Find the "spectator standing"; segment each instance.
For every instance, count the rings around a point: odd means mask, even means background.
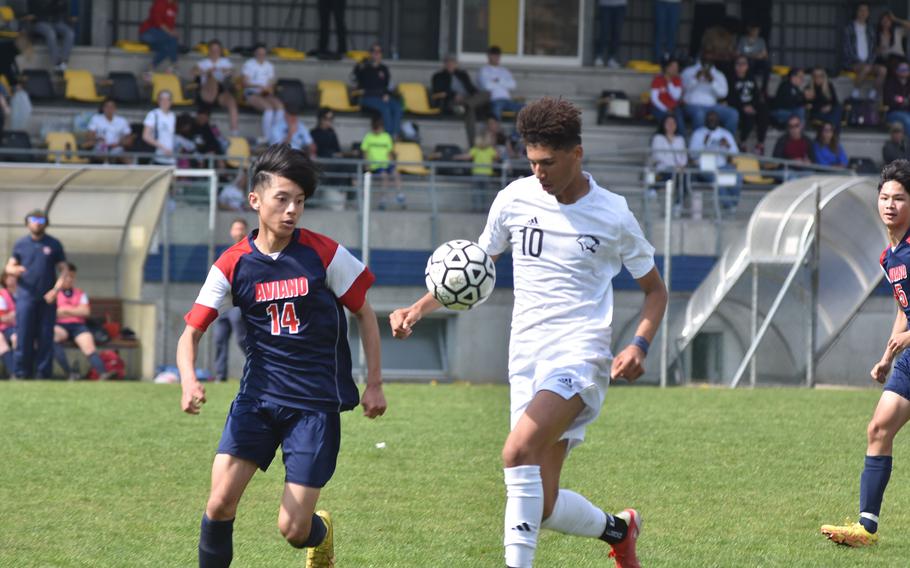
[[[158,107],[148,113],[143,122],[143,141],[155,148],[155,156],[153,160],[156,164],[171,165],[175,164],[174,153],[174,147],[176,128],[176,116],[171,109],[172,95],[169,90],[161,90],[157,99]]]
[[[781,81],[772,103],[771,119],[776,125],[784,124],[791,115],[797,115],[804,124],[806,119],[806,97],[803,88],[805,77],[803,70],[795,67],[789,70],[786,81]]]
[[[875,87],[868,92],[868,98],[872,100],[877,99],[879,89],[884,81],[884,68],[875,69],[874,62],[876,56],[875,41],[875,34],[868,22],[869,16],[869,5],[865,2],[861,2],[856,5],[853,20],[844,27],[843,50],[843,62],[846,69],[855,73],[854,87],[850,98],[857,99],[861,98],[861,87],[869,78],[873,76]]]
[[[477,89],[472,82],[468,73],[459,67],[456,57],[450,54],[444,58],[444,67],[432,76],[431,85],[432,97],[434,101],[438,101],[443,111],[448,114],[459,114],[463,115],[468,144],[473,143],[476,131],[476,119],[477,109],[489,103],[491,98],[487,91]]]
[[[883,103],[889,108],[886,117],[886,122],[899,122],[903,125],[905,133],[910,131],[910,63],[904,62],[896,66],[895,73],[886,80],[883,96]]]
[[[682,79],[679,74],[679,61],[673,58],[662,61],[662,73],[655,76],[651,83],[650,100],[653,114],[659,125],[663,123],[663,119],[668,115],[674,116],[680,133],[685,137],[684,118],[682,105],[683,91]]]
[[[712,111],[706,115],[705,125],[694,132],[690,140],[689,149],[692,156],[702,167],[703,174],[699,176],[702,181],[714,181],[717,171],[735,171],[735,167],[730,162],[730,154],[739,152],[733,133],[721,126],[719,116],[716,112]],[[726,210],[734,209],[738,203],[739,185],[731,187],[727,186],[720,188],[720,196],[721,206]],[[708,164],[710,169],[704,169],[705,163],[711,160],[702,160],[702,153],[712,154],[713,163]]]
[[[362,91],[361,105],[374,110],[381,116],[385,129],[393,139],[398,135],[403,111],[402,104],[392,93],[390,86],[391,75],[388,68],[382,61],[383,53],[382,46],[375,42],[371,47],[369,58],[356,65],[353,74],[358,89]]]
[[[725,75],[715,67],[710,60],[705,59],[685,69],[682,74],[682,80],[684,91],[685,111],[692,124],[692,128],[696,129],[704,126],[707,113],[712,111],[717,113],[725,129],[734,133],[737,129],[739,116],[737,111],[731,107],[720,104],[720,100],[726,98],[728,94],[728,84]]]
[[[394,142],[390,134],[383,129],[383,121],[378,117],[374,117],[371,122],[371,130],[364,136],[360,148],[367,162],[367,166],[370,172],[379,177],[380,184],[384,187],[388,186],[390,181],[394,182],[397,191],[396,198],[400,206],[405,207],[405,196],[400,190],[400,176],[391,160],[395,160],[394,147]],[[380,196],[379,209],[385,209],[385,191]]]
[[[295,105],[289,105],[274,124],[269,140],[269,144],[288,144],[294,149],[304,151],[308,156],[312,157],[316,155],[316,147],[308,129],[299,117],[298,110]]]
[[[328,49],[330,29],[330,16],[334,19],[336,35],[336,48],[335,55],[339,58],[347,52],[347,32],[345,20],[346,4],[346,0],[319,0],[318,6],[320,26],[317,55],[324,57],[333,55]]]
[[[676,116],[666,114],[659,124],[657,131],[651,141],[651,162],[657,172],[656,181],[661,182],[673,178],[676,190],[675,207],[678,212],[686,193],[685,169],[688,163],[688,158],[686,142],[684,137],[678,130]]]
[[[842,106],[839,102],[836,90],[825,69],[817,66],[812,72],[812,79],[805,93],[810,105],[810,116],[813,121],[829,122],[833,124],[836,131],[840,132],[842,113]]]
[[[891,72],[898,63],[906,60],[904,42],[905,44],[906,31],[910,26],[910,22],[898,18],[890,11],[882,14],[879,19],[876,31],[876,57],[875,62],[876,66],[884,67],[887,73]]]
[[[814,162],[813,147],[811,142],[805,135],[803,131],[803,122],[798,115],[792,115],[787,122],[787,130],[786,135],[782,136],[777,140],[773,153],[773,157],[777,158],[806,163]]]
[[[239,119],[237,103],[232,91],[233,87],[231,80],[233,73],[233,65],[229,59],[223,55],[223,47],[220,41],[212,38],[208,43],[208,55],[197,62],[193,70],[193,74],[199,82],[199,89],[197,95],[197,101],[200,106],[205,105],[213,106],[217,104],[228,110],[230,120],[231,136],[237,136]]]
[[[756,132],[756,139],[755,154],[764,154],[764,146],[769,119],[767,106],[764,99],[764,93],[750,67],[750,61],[745,55],[739,55],[735,62],[732,88],[729,99],[730,105],[739,112],[739,144],[740,148],[746,149],[746,143],[754,128]]]
[[[19,278],[15,296],[17,343],[15,351],[14,375],[19,378],[35,377],[50,378],[52,374],[54,326],[56,319],[56,300],[62,284],[61,279],[68,270],[63,246],[58,240],[46,233],[49,219],[43,210],[33,210],[24,219],[30,233],[15,242],[11,257],[6,266],[6,272]]]
[[[598,0],[598,16],[599,28],[594,50],[595,56],[595,65],[602,66],[606,62],[607,67],[614,68],[622,67],[617,59],[622,39],[622,32],[628,0]]]
[[[14,297],[16,292],[18,277],[3,270],[0,274],[0,359],[4,366],[5,378],[14,374],[14,351],[16,344],[15,322],[16,314]]]
[[[215,361],[215,380],[223,382],[227,380],[230,341],[232,333],[241,351],[246,355],[246,326],[239,306],[232,306],[222,311],[214,323]],[[245,219],[238,217],[232,221],[229,232],[233,244],[238,243],[246,238],[249,230],[248,225]]]
[[[171,61],[166,72],[173,73],[178,57],[178,42],[176,28],[176,22],[178,11],[178,2],[169,0],[155,0],[150,8],[148,17],[144,20],[139,29],[139,40],[149,45],[154,54],[151,66],[152,72],[165,60]]]
[[[660,63],[669,58],[674,56],[676,49],[676,44],[680,18],[681,0],[654,0],[654,20],[655,24],[654,35],[654,62]]]
[[[44,37],[51,62],[57,71],[62,72],[66,70],[75,39],[75,32],[72,26],[75,20],[70,13],[70,0],[29,0],[27,19],[32,20],[34,31]]]
[[[99,154],[110,156],[124,163],[128,163],[130,159],[121,157],[125,147],[130,145],[132,132],[129,122],[123,117],[118,115],[115,101],[108,96],[102,103],[97,114],[92,117],[88,124],[88,137],[86,142],[92,150]]]
[[[116,373],[107,371],[103,362],[97,350],[93,335],[86,325],[86,319],[90,314],[90,304],[88,295],[82,290],[74,286],[77,267],[71,263],[67,263],[68,270],[61,278],[61,286],[56,298],[56,324],[54,328],[54,355],[61,368],[70,380],[76,380],[83,377],[72,370],[66,357],[63,345],[67,340],[72,340],[88,360],[92,368],[101,380],[111,379]]]
[[[882,154],[884,165],[886,165],[897,159],[910,159],[910,143],[906,137],[903,125],[899,122],[892,122],[889,127],[889,138],[884,144],[882,150]]]
[[[273,128],[274,122],[283,109],[283,104],[275,94],[276,77],[273,64],[266,59],[267,52],[265,44],[259,43],[254,47],[253,56],[245,62],[242,68],[243,91],[245,100],[247,104],[262,113],[262,140],[266,140]]]
[[[834,125],[826,120],[818,129],[816,139],[813,144],[813,153],[814,163],[825,166],[847,167],[848,163],[848,158],[842,146],[839,142],[837,134]]]
[[[512,99],[511,91],[515,89],[517,85],[510,71],[500,64],[501,56],[501,49],[497,46],[491,46],[487,53],[488,63],[481,67],[478,73],[478,81],[480,88],[489,93],[491,112],[496,119],[501,121],[503,111],[517,112],[524,106],[521,102]]]
[[[760,88],[763,96],[767,94],[771,68],[769,56],[769,51],[765,40],[761,35],[761,26],[756,23],[752,23],[747,26],[747,34],[739,38],[736,49],[738,55],[744,56],[748,59],[748,63],[751,74],[761,82]]]

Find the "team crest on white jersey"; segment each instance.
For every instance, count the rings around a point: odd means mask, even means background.
[[[597,252],[597,248],[599,247],[600,243],[599,239],[591,235],[582,235],[577,238],[577,241],[581,247],[582,251],[587,251],[593,254]]]

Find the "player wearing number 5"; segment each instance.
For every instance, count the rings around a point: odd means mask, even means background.
[[[254,165],[249,203],[259,216],[259,228],[222,254],[210,271],[194,305],[185,318],[187,325],[178,343],[177,360],[182,382],[182,411],[198,414],[206,394],[195,375],[194,366],[200,337],[217,316],[217,308],[228,294],[240,309],[246,326],[247,360],[239,391],[230,409],[212,469],[211,491],[202,521],[199,549],[200,568],[229,567],[233,556],[232,531],[238,503],[256,468],[266,470],[281,444],[286,474],[278,518],[279,530],[293,547],[307,548],[307,567],[328,567],[334,564],[332,525],[327,512],[314,510],[321,490],[334,473],[340,442],[339,413],[358,406],[359,393],[352,379],[351,353],[347,338],[345,307],[353,313],[358,321],[368,368],[367,385],[360,401],[368,418],[382,415],[387,407],[381,386],[379,325],[366,296],[375,276],[346,249],[327,237],[296,227],[305,202],[316,190],[317,173],[307,155],[282,144],[269,147]]]
[[[633,508],[611,516],[577,493],[559,488],[560,473],[569,450],[583,441],[586,426],[599,415],[610,377],[636,380],[644,371],[643,366],[648,347],[656,333],[666,306],[667,292],[653,262],[653,247],[646,241],[624,198],[600,187],[589,173],[582,171],[581,111],[563,99],[544,98],[525,107],[518,115],[518,129],[525,142],[533,176],[517,180],[501,191],[492,205],[479,245],[494,258],[511,246],[514,278],[514,304],[509,351],[511,429],[502,452],[506,490],[504,533],[505,559],[508,567],[526,568],[532,565],[540,528],[581,536],[599,538],[610,544],[618,567],[637,568],[636,542],[642,519]],[[625,266],[646,294],[634,341],[613,357],[611,350],[611,328],[613,309],[612,280]],[[440,306],[429,293],[410,307],[397,310],[390,315],[393,336],[405,339],[423,316]]]
[[[888,247],[881,253],[880,262],[898,305],[897,312],[890,336],[881,359],[872,367],[871,378],[885,386],[867,429],[867,449],[860,481],[860,514],[857,522],[840,525],[822,525],[821,532],[832,541],[854,547],[871,545],[877,542],[879,517],[883,496],[891,474],[893,442],[897,433],[910,418],[910,350],[910,332],[908,328],[910,313],[908,267],[910,263],[910,162],[902,159],[893,161],[882,170],[878,193],[878,211],[889,237]]]

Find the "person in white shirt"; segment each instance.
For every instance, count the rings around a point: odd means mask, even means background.
[[[671,114],[665,115],[651,141],[651,161],[657,173],[656,181],[661,182],[674,179],[675,195],[674,203],[680,207],[687,192],[686,177],[684,171],[688,163],[688,156],[685,138],[679,131],[676,117]]]
[[[267,139],[273,127],[274,121],[278,119],[283,110],[283,105],[280,99],[275,94],[276,77],[273,64],[266,60],[267,51],[265,44],[259,43],[254,48],[253,57],[245,62],[242,68],[243,90],[246,103],[262,113],[262,137]]]
[[[513,181],[495,197],[479,245],[495,259],[511,246],[514,280],[514,303],[509,350],[509,378],[511,389],[511,429],[502,451],[506,489],[504,536],[506,566],[521,568],[532,566],[540,528],[575,535],[601,539],[611,544],[617,566],[639,568],[635,549],[642,518],[634,508],[609,515],[578,494],[558,487],[561,470],[570,449],[583,441],[585,428],[599,414],[610,379],[636,380],[644,371],[643,362],[666,309],[667,292],[653,260],[653,251],[624,198],[598,185],[590,174],[582,170],[581,109],[564,99],[544,98],[527,105],[518,115],[517,126],[525,142],[533,175]],[[644,303],[633,341],[614,357],[611,350],[613,303],[612,280],[625,266],[644,292]],[[389,317],[394,338],[407,338],[420,319],[441,306],[429,293],[409,307],[395,310]]]
[[[478,83],[481,89],[489,92],[491,112],[496,119],[501,121],[503,111],[518,112],[524,106],[521,102],[513,100],[510,92],[516,88],[516,82],[508,69],[500,65],[501,49],[497,46],[491,46],[488,51],[488,64],[481,67],[478,73]]]
[[[220,41],[212,38],[208,43],[208,55],[196,63],[193,70],[193,74],[199,82],[198,103],[211,106],[219,105],[228,110],[230,120],[231,136],[238,135],[238,125],[239,119],[237,103],[232,93],[233,87],[231,80],[233,73],[233,65],[229,58],[223,56],[223,47]]]
[[[739,116],[737,109],[718,103],[722,100],[728,96],[728,84],[724,74],[713,65],[711,61],[703,60],[685,69],[682,74],[682,79],[685,105],[684,110],[694,129],[704,126],[707,113],[713,111],[718,114],[725,128],[731,132],[737,132]]]
[[[303,151],[313,159],[316,154],[316,146],[308,129],[299,118],[299,110],[293,105],[289,105],[274,123],[268,139],[268,144],[288,144],[294,149]]]
[[[694,131],[690,139],[689,148],[693,160],[699,163],[703,173],[698,176],[701,181],[713,182],[718,171],[736,171],[735,166],[730,163],[730,154],[739,152],[734,135],[726,129],[720,126],[718,114],[710,111],[707,116],[705,126]],[[736,208],[740,191],[740,184],[737,177],[737,183],[731,186],[723,185],[719,188],[721,204],[726,211]]]
[[[97,114],[92,117],[88,124],[88,134],[86,142],[95,152],[112,156],[121,156],[117,158],[111,158],[111,160],[126,163],[130,162],[129,158],[123,157],[124,147],[129,145],[132,132],[130,125],[126,119],[116,113],[116,102],[108,96],[102,103]]]
[[[143,140],[155,148],[155,156],[153,161],[158,164],[171,165],[175,163],[174,152],[174,147],[176,127],[176,116],[171,109],[172,95],[169,90],[161,90],[157,99],[158,107],[147,114],[143,122]]]

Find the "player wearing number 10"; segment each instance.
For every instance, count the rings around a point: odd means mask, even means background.
[[[511,246],[514,278],[514,303],[509,350],[509,370],[512,428],[502,451],[506,492],[504,531],[505,561],[509,567],[527,568],[532,565],[540,528],[581,536],[599,538],[610,544],[617,567],[638,568],[636,545],[641,520],[637,511],[631,508],[611,516],[577,493],[559,487],[560,474],[569,450],[583,441],[586,426],[599,415],[610,376],[635,381],[643,372],[644,359],[664,313],[668,294],[654,265],[653,247],[646,241],[624,198],[600,187],[582,167],[580,109],[561,99],[544,98],[525,107],[518,115],[518,129],[525,142],[533,176],[517,180],[497,194],[478,244],[494,259]],[[625,265],[646,295],[635,339],[614,358],[611,352],[611,328],[613,309],[612,280]],[[394,311],[390,317],[394,337],[405,338],[422,317],[440,305],[429,293],[411,306]]]
[[[353,381],[344,307],[357,317],[368,367],[367,385],[361,401],[366,416],[373,418],[384,413],[386,405],[381,385],[379,330],[375,315],[365,296],[374,279],[372,273],[346,249],[325,236],[296,227],[305,202],[316,190],[317,174],[307,155],[282,144],[269,147],[254,165],[249,203],[259,216],[259,228],[222,254],[210,271],[194,305],[186,317],[187,326],[178,343],[177,359],[183,391],[182,410],[196,415],[206,395],[193,370],[200,337],[217,316],[217,309],[228,294],[240,309],[247,330],[246,343],[247,359],[239,392],[230,409],[212,469],[211,491],[202,522],[199,549],[200,568],[229,567],[233,554],[232,540],[233,522],[239,501],[256,468],[266,470],[281,444],[285,469],[285,485],[278,518],[279,529],[292,547],[307,548],[307,567],[324,568],[334,565],[332,525],[327,512],[314,510],[320,491],[334,473],[340,442],[340,413],[358,405],[358,391]]]

